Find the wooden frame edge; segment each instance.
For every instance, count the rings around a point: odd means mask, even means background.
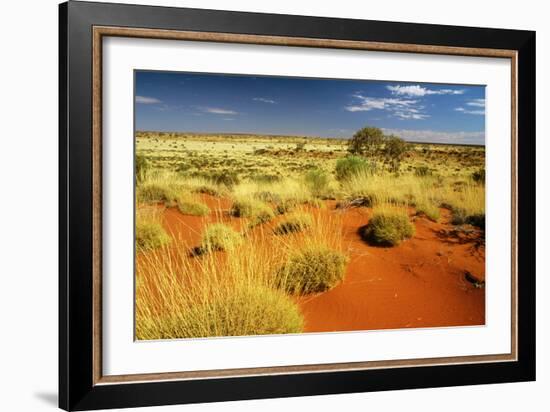
[[[105,26],[93,26],[92,37],[93,125],[92,129],[93,209],[93,374],[92,381],[94,386],[124,383],[150,382],[256,376],[307,373],[354,371],[375,369],[504,362],[518,361],[517,297],[518,293],[517,264],[517,239],[518,133],[517,122],[518,52],[514,50],[460,47],[327,39],[209,32],[204,32]],[[511,132],[512,144],[511,163],[512,195],[511,204],[512,210],[511,305],[511,354],[459,356],[449,357],[375,361],[272,367],[264,367],[195,371],[169,372],[123,375],[102,375],[102,300],[101,296],[102,280],[101,266],[102,258],[102,219],[101,215],[102,197],[101,151],[102,131],[102,40],[104,36],[231,43],[299,47],[308,47],[392,52],[502,58],[511,59]]]

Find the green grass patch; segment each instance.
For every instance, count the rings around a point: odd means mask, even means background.
[[[326,291],[332,288],[344,278],[347,260],[346,256],[340,252],[321,245],[308,245],[303,249],[299,250],[291,254],[286,262],[278,271],[276,275],[277,285],[288,292],[294,294],[306,294]]]
[[[397,246],[404,240],[413,236],[415,230],[408,217],[406,212],[388,210],[374,213],[370,219],[368,225],[364,226],[360,229],[360,236],[366,241],[372,244],[382,246]]]
[[[202,236],[201,247],[204,251],[213,251],[217,250],[222,251],[230,251],[234,249],[242,243],[242,236],[232,228],[230,226],[220,223],[215,223],[207,226]]]
[[[177,205],[178,209],[181,213],[185,215],[200,216],[207,216],[210,212],[210,208],[206,205],[202,203],[187,197],[180,197],[177,201]]]

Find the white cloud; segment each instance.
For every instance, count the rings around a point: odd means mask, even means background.
[[[461,112],[465,114],[478,115],[483,115],[485,114],[485,110],[470,110],[463,107],[458,107],[454,109],[456,110],[455,111]]]
[[[136,103],[143,104],[157,104],[162,103],[161,100],[160,100],[156,98],[143,96],[136,96],[135,99]]]
[[[393,134],[407,141],[414,142],[461,144],[484,144],[485,140],[485,134],[483,131],[475,132],[447,132],[428,130],[387,129],[382,129],[386,135]]]
[[[395,95],[401,96],[416,97],[422,97],[428,95],[460,95],[464,93],[464,89],[429,89],[425,87],[418,85],[411,85],[403,86],[399,85],[393,86],[388,85],[387,88],[389,90]]]
[[[238,113],[237,111],[220,108],[212,107],[205,107],[200,109],[204,111],[204,112],[213,114],[228,115],[237,115]]]
[[[276,101],[272,99],[260,97],[256,97],[252,99],[252,100],[265,103],[274,104],[276,103]]]
[[[485,108],[485,99],[481,98],[477,99],[474,99],[466,103],[468,106],[481,107]]]
[[[397,118],[405,120],[423,120],[431,116],[422,112],[425,106],[417,106],[419,101],[415,99],[394,98],[368,97],[358,93],[353,96],[360,102],[355,105],[346,106],[345,110],[352,112],[379,110],[386,110],[391,112]]]

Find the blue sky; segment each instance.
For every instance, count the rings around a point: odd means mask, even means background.
[[[380,127],[388,134],[393,133],[409,141],[449,143],[485,144],[485,86],[355,80],[326,79],[163,72],[135,71],[135,117],[137,130],[271,134],[282,135],[301,135],[346,138],[365,125]]]

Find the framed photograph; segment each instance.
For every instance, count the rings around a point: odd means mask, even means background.
[[[97,3],[71,2],[60,4],[60,360],[59,403],[64,410],[82,410],[535,380],[535,32],[524,31]]]

